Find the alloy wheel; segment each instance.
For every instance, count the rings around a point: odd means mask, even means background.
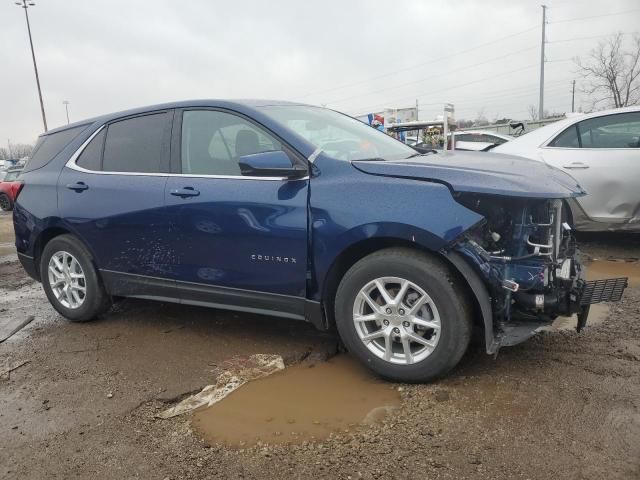
[[[73,255],[65,251],[58,251],[51,256],[48,267],[48,278],[51,289],[58,302],[63,306],[70,309],[77,309],[83,304],[86,298],[86,280],[84,272],[80,264]]]
[[[369,282],[361,289],[356,297],[353,308],[353,319],[358,336],[368,350],[380,358],[391,363],[406,365],[422,361],[432,353],[438,344],[442,327],[439,314],[435,303],[425,291],[413,282],[399,277],[381,277]]]

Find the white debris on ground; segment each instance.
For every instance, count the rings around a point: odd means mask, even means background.
[[[176,405],[156,415],[158,418],[167,419],[182,414],[191,412],[201,407],[210,406],[218,402],[243,385],[250,381],[267,376],[285,368],[283,359],[280,355],[260,354],[255,354],[248,357],[236,357],[226,362],[229,366],[218,377],[215,385],[207,385],[202,391],[183,400]]]

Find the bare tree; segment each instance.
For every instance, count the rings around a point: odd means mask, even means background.
[[[538,117],[538,111],[537,107],[533,105],[529,105],[528,110],[529,115],[531,120],[536,120]]]
[[[635,36],[627,48],[624,44],[624,35],[620,32],[599,43],[588,55],[586,59],[574,58],[579,74],[585,79],[582,91],[591,97],[592,108],[603,106],[619,108],[640,103],[640,36]]]
[[[10,151],[8,148],[0,147],[0,160],[16,159],[20,159],[27,156],[31,155],[33,149],[33,145],[27,144],[13,144],[12,142]]]
[[[489,121],[486,117],[484,108],[481,108],[477,113],[474,122],[474,126],[484,126],[489,125]]]

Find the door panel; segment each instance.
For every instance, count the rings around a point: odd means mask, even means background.
[[[640,190],[637,185],[637,181],[640,177],[640,112],[631,112],[592,118],[579,122],[563,131],[545,147],[539,150],[543,160],[553,166],[562,169],[574,177],[587,192],[587,196],[577,199],[591,220],[606,222],[625,222],[638,217],[640,213]]]
[[[307,179],[293,180],[266,180],[231,178],[176,177],[169,178],[166,188],[166,201],[176,218],[177,231],[172,240],[172,250],[175,254],[175,280],[278,294],[304,297],[306,288],[307,220]],[[187,196],[171,194],[183,191],[199,193]]]
[[[173,219],[166,210],[164,194],[169,170],[169,147],[173,111],[161,111],[147,113],[114,121],[95,132],[81,153],[64,168],[58,180],[58,199],[62,217],[67,224],[86,244],[92,252],[99,268],[116,272],[139,275],[169,278],[173,256],[169,241]]]
[[[164,207],[164,192],[167,176],[146,176],[95,174],[78,171],[65,167],[59,179],[58,188],[61,214],[71,228],[91,249],[99,268],[114,271],[142,275],[168,277],[173,257],[168,240],[171,234],[171,217]],[[79,185],[87,188],[78,189]]]
[[[179,282],[193,282],[181,285],[183,300],[225,303],[246,307],[254,307],[259,304],[263,310],[294,313],[300,317],[306,292],[307,218],[308,179],[259,178],[242,176],[239,166],[240,156],[271,151],[288,150],[293,161],[300,162],[276,136],[251,119],[232,112],[213,109],[187,109],[176,112],[172,140],[172,164],[176,175],[170,177],[166,186],[166,203],[174,215],[177,232],[173,239],[172,251],[176,252],[174,278]],[[291,299],[297,307],[292,310]],[[286,298],[282,295],[299,298]]]
[[[622,151],[579,149],[568,149],[546,148],[541,150],[544,161],[555,167],[562,169],[574,177],[586,191],[588,195],[579,198],[578,201],[589,217],[597,221],[621,222],[632,218],[640,203],[640,190],[632,179],[640,179],[640,151],[636,150]]]

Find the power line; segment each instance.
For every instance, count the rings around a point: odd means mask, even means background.
[[[462,102],[456,101],[456,114],[462,117],[469,112],[476,110],[480,107],[485,107],[491,110],[498,110],[502,108],[513,106],[513,103],[522,103],[520,102],[511,102],[511,100],[524,97],[530,97],[532,101],[529,103],[533,104],[535,99],[535,91],[532,90],[532,93],[519,95],[510,96],[508,100],[506,99],[501,102],[496,102],[490,99],[480,98],[474,101],[468,102]],[[552,99],[554,104],[556,100],[563,98],[569,98],[571,92],[570,88],[566,85],[559,89],[557,88],[552,91],[546,90],[545,92],[547,100]]]
[[[613,16],[628,14],[629,13],[640,12],[640,9],[633,9],[627,11],[605,14],[598,15],[583,17],[575,18],[559,20],[560,21],[547,22],[550,24],[564,23],[578,21],[587,20],[591,19],[598,18]]]
[[[524,86],[507,89],[503,89],[486,92],[479,94],[471,99],[466,98],[452,97],[451,102],[457,105],[463,105],[478,104],[500,98],[517,98],[525,96],[536,96],[536,91],[537,83]],[[570,82],[571,78],[561,79],[546,82],[546,91],[550,91],[552,96],[559,93],[558,88],[564,88],[563,84]],[[424,103],[420,102],[420,111],[427,111],[429,110],[421,107],[441,107],[444,102]],[[529,90],[529,92],[521,94],[507,93],[508,92],[518,92],[524,90]],[[350,109],[350,111],[365,110],[363,109]],[[377,110],[373,108],[366,113]],[[413,99],[414,97],[406,97]],[[378,105],[387,105],[385,104]]]
[[[419,83],[435,78],[449,75],[453,73],[465,70],[489,63],[498,60],[520,53],[537,48],[538,47],[529,47],[524,49],[523,49],[477,63],[476,64],[468,65],[454,69],[438,74],[433,75],[409,82],[401,84],[391,85],[378,90],[370,91],[334,100],[331,100],[327,103],[338,103],[356,98],[389,90]]]
[[[607,37],[616,33],[618,32],[614,32],[614,33],[599,35],[583,37],[579,37],[568,39],[555,40],[551,41],[547,41],[547,43],[559,43],[577,41],[593,39],[598,38]],[[625,35],[640,34],[640,32],[636,31],[632,32],[619,32],[623,35]]]
[[[401,69],[399,69],[375,76],[347,84],[345,84],[320,91],[317,91],[298,96],[298,98],[304,98],[313,95],[317,95],[354,86],[374,80],[391,76],[403,72],[414,69],[437,62],[438,61],[461,55],[502,41],[528,32],[538,28],[536,25],[525,30],[492,40],[492,41],[477,45],[471,48],[452,53],[428,60],[425,62]]]
[[[521,71],[533,68],[537,65],[528,65],[530,66],[523,67],[509,71],[499,74],[486,77],[469,82],[464,83],[438,90],[431,91],[426,93],[399,98],[375,105],[362,107],[354,110],[358,110],[363,111],[368,108],[370,113],[372,107],[378,107],[381,105],[385,105],[391,102],[398,102],[403,100],[412,99],[423,97],[427,95],[431,95],[435,93],[439,93],[461,87],[483,82],[489,80]]]

